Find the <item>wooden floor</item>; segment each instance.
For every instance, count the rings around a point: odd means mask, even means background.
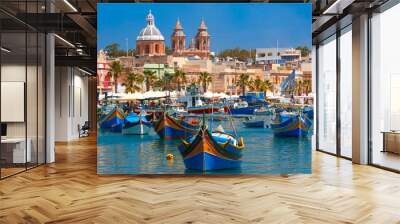
[[[100,176],[96,174],[96,145],[95,138],[88,138],[81,141],[57,145],[57,163],[37,168],[0,181],[0,223],[174,223],[352,223],[400,223],[400,175],[372,167],[353,165],[348,161],[317,152],[313,156],[313,165],[314,173],[310,175],[272,176],[171,176]]]

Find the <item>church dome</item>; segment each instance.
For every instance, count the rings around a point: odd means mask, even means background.
[[[151,13],[151,11],[150,11],[146,18],[147,24],[147,26],[141,30],[141,31],[137,37],[136,41],[137,40],[159,40],[164,41],[164,37],[163,36],[157,27],[155,26],[154,21],[154,17]]]

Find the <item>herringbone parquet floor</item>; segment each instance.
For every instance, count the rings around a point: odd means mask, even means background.
[[[318,152],[313,153],[313,163],[314,173],[310,175],[272,176],[141,176],[96,176],[96,143],[94,137],[79,141],[57,145],[57,163],[40,167],[10,178],[0,181],[0,223],[152,223],[323,223],[400,223],[400,175],[371,167],[354,165],[351,162]]]

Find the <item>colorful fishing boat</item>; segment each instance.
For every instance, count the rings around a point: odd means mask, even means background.
[[[271,111],[273,110],[263,107],[259,108],[254,110],[254,115],[265,116],[272,115],[273,112]]]
[[[243,123],[245,127],[250,128],[264,128],[265,126],[265,121],[263,120],[247,120],[249,121],[244,121]]]
[[[146,118],[146,114],[144,113],[140,113],[139,115],[133,112],[130,112],[127,116],[124,121],[124,125],[122,131],[123,134],[127,134],[140,135],[148,134],[149,130],[151,127],[151,122]]]
[[[279,113],[276,118],[272,121],[271,125],[271,129],[273,130],[274,135],[278,136],[287,137],[296,137],[307,136],[308,132],[312,125],[312,121],[306,117],[300,115],[296,113]]]
[[[124,123],[125,115],[122,110],[117,107],[115,107],[112,111],[105,116],[103,116],[101,120],[99,120],[98,124],[101,129],[107,129],[112,131],[113,132],[121,132]]]
[[[250,106],[245,102],[239,102],[241,103],[236,103],[233,105],[229,105],[224,107],[224,112],[228,114],[235,115],[253,115],[255,110],[259,108],[258,106]]]
[[[217,112],[219,111],[219,107],[217,107],[210,105],[204,105],[206,106],[202,106],[188,107],[187,110],[188,113],[197,114],[208,114],[212,113]]]
[[[242,152],[244,148],[244,143],[242,138],[238,139],[235,137],[226,133],[220,132],[216,132],[210,133],[208,129],[203,125],[198,134],[190,138],[186,141],[182,139],[182,144],[178,148],[183,158],[186,169],[198,170],[205,171],[227,169],[231,169],[240,168],[241,164]]]
[[[163,139],[175,139],[186,138],[194,135],[197,131],[197,127],[189,124],[183,120],[179,120],[174,118],[170,116],[166,113],[165,113],[160,117],[161,118],[153,123],[153,124],[155,132]]]
[[[303,112],[304,115],[308,118],[312,120],[313,120],[314,115],[314,111],[312,107],[308,106],[306,107],[304,107]]]

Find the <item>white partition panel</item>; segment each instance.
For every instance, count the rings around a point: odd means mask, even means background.
[[[24,114],[25,86],[25,82],[1,82],[1,122],[24,122]]]

